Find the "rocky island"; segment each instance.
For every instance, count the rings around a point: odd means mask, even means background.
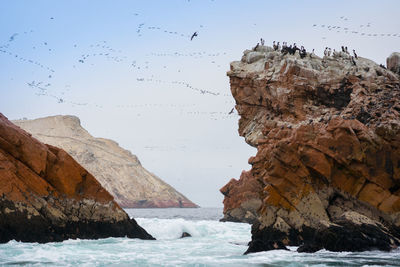
[[[31,120],[17,120],[12,122],[31,134],[43,143],[52,145],[63,149],[67,152],[80,164],[92,174],[105,188],[109,192],[114,196],[116,202],[123,208],[168,208],[172,207],[185,208],[194,208],[198,206],[168,184],[142,166],[138,158],[129,151],[122,148],[114,141],[102,138],[95,138],[85,129],[81,125],[79,118],[74,116],[63,116],[59,115]]]
[[[68,154],[63,150],[50,145],[45,145],[12,123],[0,113],[0,244],[12,240],[28,242],[47,242],[60,241],[71,238],[95,239],[109,237],[126,237],[148,239],[154,238],[150,235],[123,211],[113,198],[87,170],[82,167]]]
[[[399,246],[400,242],[400,112],[399,55],[395,52],[388,60],[388,69],[365,58],[359,57],[355,59],[343,52],[321,58],[310,54],[303,58],[298,55],[285,55],[267,46],[259,46],[254,49],[245,51],[241,61],[232,62],[228,73],[232,92],[240,118],[239,123],[239,133],[249,145],[257,148],[257,154],[249,159],[252,169],[242,174],[239,180],[233,179],[220,190],[224,195],[224,220],[252,222],[252,240],[246,253],[285,248],[289,246],[299,246],[298,251],[313,252],[324,248],[333,251],[361,251],[375,249],[388,251]]]

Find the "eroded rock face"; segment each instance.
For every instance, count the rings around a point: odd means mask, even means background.
[[[367,59],[358,57],[353,64],[349,54],[339,53],[332,57],[319,58],[315,56],[302,59],[297,55],[284,55],[265,47],[259,47],[256,52],[264,56],[246,56],[255,51],[245,51],[242,61],[232,62],[229,73],[232,94],[236,101],[236,108],[241,117],[239,121],[239,135],[244,136],[247,143],[257,148],[257,155],[249,159],[252,169],[238,180],[232,180],[220,191],[225,195],[224,204],[225,219],[245,222],[243,206],[248,200],[257,198],[261,203],[252,227],[252,239],[247,253],[279,248],[289,245],[300,246],[299,251],[315,251],[323,248],[334,251],[359,251],[371,249],[389,250],[400,245],[400,89],[398,76]]]
[[[33,242],[41,242],[60,241],[71,238],[91,238],[118,237],[128,236],[134,238],[153,239],[149,234],[124,212],[97,180],[64,151],[58,148],[41,143],[29,134],[13,124],[0,113],[0,243],[14,239],[18,241]]]
[[[179,192],[143,167],[137,157],[129,151],[122,148],[115,142],[111,140],[102,138],[96,138],[91,135],[81,126],[79,118],[72,116],[52,116],[33,120],[19,120],[13,122],[42,142],[48,144],[64,149],[68,153],[80,164],[96,177],[96,178],[106,190],[112,194],[119,205],[124,208],[163,208],[172,207],[193,208],[198,206],[192,202]]]

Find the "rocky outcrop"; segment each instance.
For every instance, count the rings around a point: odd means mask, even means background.
[[[396,52],[393,52],[387,59],[387,68],[393,72],[399,74],[400,76],[400,53]]]
[[[10,122],[0,112],[0,243],[14,239],[18,241],[35,242],[41,242],[60,241],[71,238],[89,238],[122,237],[126,236],[134,238],[153,239],[150,235],[125,213],[95,178],[63,150],[40,142],[24,131]]]
[[[79,118],[72,116],[52,116],[33,120],[24,120],[12,121],[17,125],[31,134],[40,141],[63,149],[85,168],[112,194],[119,205],[124,208],[162,208],[173,207],[192,208],[197,206],[183,195],[149,171],[143,168],[137,157],[129,151],[122,148],[114,141],[106,139],[93,137],[81,126]]]
[[[260,193],[262,191],[262,187],[260,183],[253,177],[251,171],[243,171],[241,175],[239,180],[231,179],[229,183],[219,190],[226,196],[223,202],[224,204],[224,216],[221,221],[245,222],[251,224],[255,222],[257,218],[257,212],[260,207],[262,203]]]
[[[400,245],[400,93],[399,76],[365,58],[352,59],[348,54],[338,53],[331,57],[320,58],[314,55],[301,58],[298,53],[294,55],[284,55],[268,47],[261,46],[255,51],[245,51],[241,61],[231,63],[231,69],[228,73],[232,92],[240,118],[239,123],[239,134],[244,137],[247,143],[257,148],[257,155],[248,160],[252,167],[248,173],[243,173],[238,181],[232,180],[220,191],[225,195],[224,204],[225,218],[237,221],[246,221],[246,203],[250,200],[254,202],[252,209],[258,208],[252,228],[252,238],[247,253],[282,248],[288,245],[300,246],[299,251],[312,252],[323,248],[334,251],[360,251],[372,249],[390,250]]]

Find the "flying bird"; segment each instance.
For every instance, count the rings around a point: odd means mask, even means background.
[[[192,35],[190,40],[192,41],[194,37],[198,36],[198,35],[197,31],[192,34],[194,35]]]

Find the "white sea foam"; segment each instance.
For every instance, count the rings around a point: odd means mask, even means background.
[[[138,223],[158,240],[154,241],[124,238],[111,238],[96,240],[67,240],[63,242],[42,244],[11,241],[5,244],[0,244],[0,265],[25,265],[40,266],[44,265],[71,266],[220,266],[309,266],[313,265],[320,266],[333,266],[337,265],[346,266],[369,266],[373,265],[398,266],[398,259],[400,255],[400,250],[396,250],[389,253],[376,251],[357,253],[336,253],[323,250],[312,254],[295,252],[296,247],[291,247],[291,251],[278,250],[258,253],[247,255],[243,255],[247,248],[247,242],[251,240],[250,225],[238,223],[221,222],[209,220],[200,220],[148,218],[137,218]],[[180,239],[183,231],[190,233],[192,237]]]

